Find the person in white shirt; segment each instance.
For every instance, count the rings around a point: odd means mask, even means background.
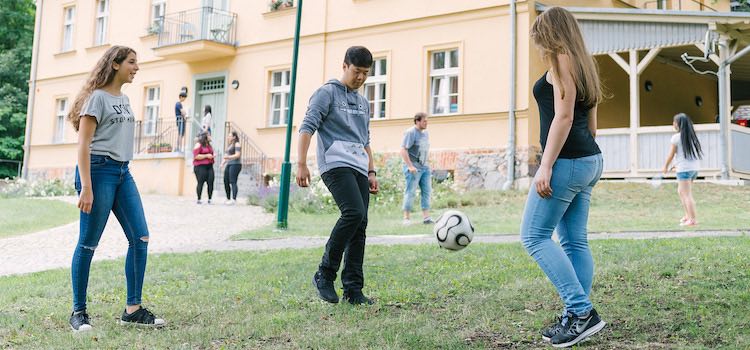
[[[692,184],[697,175],[700,168],[699,160],[703,157],[700,142],[695,132],[691,119],[685,113],[680,113],[674,116],[673,126],[677,132],[671,139],[671,147],[662,172],[664,174],[668,173],[672,168],[676,169],[676,175],[678,182],[678,194],[685,213],[680,222],[680,226],[693,226],[697,225],[695,204],[692,193]]]
[[[212,117],[212,109],[210,105],[206,105],[204,108],[204,115],[202,119],[201,124],[202,131],[208,133],[208,135],[211,135],[212,131],[213,118]]]

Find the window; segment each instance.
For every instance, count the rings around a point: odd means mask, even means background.
[[[159,117],[160,101],[160,88],[156,86],[146,88],[146,98],[144,118],[143,129],[144,134],[148,136],[152,136],[156,134],[157,122]]]
[[[284,70],[282,71],[276,71],[271,73],[270,101],[269,116],[269,126],[277,126],[286,125],[288,114],[289,105],[290,79],[290,70]]]
[[[65,128],[65,123],[67,112],[67,98],[56,99],[56,121],[55,132],[53,138],[53,143],[60,143],[64,142]]]
[[[73,36],[74,26],[75,10],[75,6],[68,6],[70,7],[65,7],[63,11],[64,15],[64,21],[63,38],[61,50],[63,52],[69,51],[73,49]]]
[[[109,8],[109,0],[97,0],[96,5],[96,15],[95,32],[94,45],[97,46],[105,44],[107,39],[108,12]]]
[[[430,90],[430,106],[431,114],[435,115],[450,114],[458,113],[458,101],[459,57],[457,48],[450,50],[431,52],[431,64],[430,75],[431,79]]]
[[[162,22],[165,15],[166,5],[166,0],[152,0],[151,11],[151,16],[149,32],[157,33],[161,28]]]
[[[387,58],[379,58],[374,60],[373,65],[369,71],[367,80],[363,87],[364,92],[363,93],[369,102],[370,106],[370,119],[380,119],[385,118],[386,106],[386,94],[387,62]]]

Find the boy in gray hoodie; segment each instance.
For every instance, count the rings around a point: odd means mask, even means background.
[[[310,183],[310,172],[307,166],[307,154],[312,136],[317,130],[317,161],[321,177],[341,211],[341,215],[333,228],[318,269],[313,278],[313,283],[321,299],[331,303],[338,303],[339,299],[334,284],[343,256],[345,261],[341,277],[344,291],[343,299],[354,305],[373,303],[361,292],[364,285],[363,265],[369,196],[379,191],[370,147],[369,118],[369,102],[356,91],[364,84],[373,61],[370,51],[361,45],[348,48],[344,58],[342,78],[329,80],[313,94],[299,132],[297,182],[300,187],[308,187]]]

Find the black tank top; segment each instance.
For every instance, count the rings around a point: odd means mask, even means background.
[[[568,159],[585,157],[601,153],[599,148],[588,127],[589,126],[588,119],[590,107],[585,106],[582,101],[576,101],[574,108],[574,118],[572,126],[567,138],[559,154],[558,158]],[[533,93],[538,105],[540,116],[540,140],[543,151],[545,149],[550,127],[555,114],[554,107],[554,95],[553,86],[546,81],[546,73],[534,84]]]

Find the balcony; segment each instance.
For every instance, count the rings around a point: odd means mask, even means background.
[[[154,50],[156,56],[188,62],[220,58],[236,55],[236,28],[237,14],[209,7],[199,8],[166,15],[162,20],[157,28],[158,40],[157,46]]]

